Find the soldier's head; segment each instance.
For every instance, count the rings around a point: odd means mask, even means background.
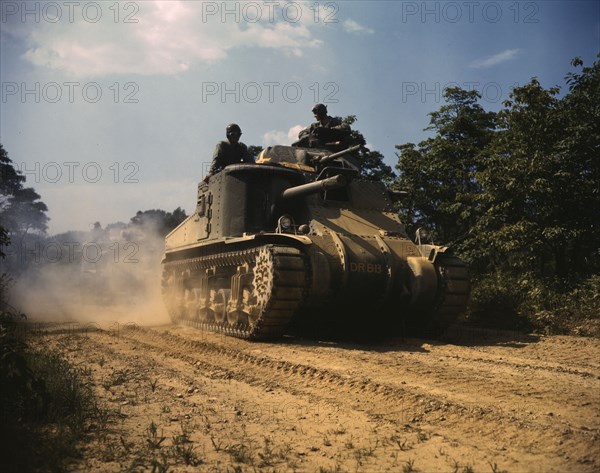
[[[233,123],[233,124],[228,125],[226,129],[226,136],[229,142],[232,143],[236,143],[239,141],[240,137],[242,134],[241,128],[237,124]]]
[[[321,103],[317,103],[319,104],[314,105],[312,109],[314,116],[317,120],[321,120],[325,118],[327,115],[327,107],[323,104]]]

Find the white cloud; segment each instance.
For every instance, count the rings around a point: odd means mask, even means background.
[[[317,23],[309,21],[310,15],[301,15],[299,21],[291,21],[280,14],[273,14],[273,22],[267,12],[261,12],[261,21],[249,22],[244,16],[244,9],[236,16],[207,15],[203,2],[159,1],[138,3],[139,9],[131,19],[139,20],[135,23],[123,23],[124,11],[119,22],[114,21],[114,11],[102,4],[102,18],[94,23],[84,20],[82,14],[74,16],[74,21],[70,21],[65,10],[62,20],[55,23],[47,22],[33,23],[25,35],[27,50],[24,56],[27,60],[36,65],[64,71],[77,77],[97,77],[111,74],[172,75],[182,72],[199,63],[209,63],[225,59],[231,49],[245,47],[266,48],[280,51],[287,55],[302,56],[307,49],[320,47],[323,42],[313,37],[312,29]],[[207,2],[217,8],[224,8],[225,3]]]
[[[288,133],[288,137],[291,138],[293,138],[293,142],[294,141],[298,139],[298,135],[301,130],[306,128],[300,125],[297,125],[289,129]]]
[[[351,19],[348,19],[343,22],[343,27],[346,32],[353,33],[362,33],[373,34],[374,30],[370,28],[366,27]]]
[[[490,67],[514,59],[521,50],[519,49],[508,49],[506,50],[488,57],[476,60],[471,63],[468,67],[477,69],[480,68],[485,68]]]
[[[300,125],[296,125],[290,128],[287,132],[283,131],[273,130],[268,131],[264,133],[262,139],[262,143],[264,147],[275,145],[289,145],[298,139],[298,134],[304,127]]]

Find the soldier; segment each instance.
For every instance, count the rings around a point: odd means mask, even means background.
[[[253,159],[248,153],[247,146],[239,141],[242,132],[240,128],[237,124],[229,124],[226,129],[226,133],[227,141],[222,141],[217,144],[214,151],[212,164],[207,177],[220,171],[228,165],[242,162],[245,163],[254,163]]]
[[[298,136],[299,140],[293,144],[297,146],[319,147],[336,150],[345,148],[351,131],[349,126],[343,123],[339,117],[332,117],[328,115],[326,106],[321,103],[317,103],[312,109],[314,116],[317,121],[301,131]]]

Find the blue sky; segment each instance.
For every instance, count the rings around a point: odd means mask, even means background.
[[[356,127],[364,134],[370,147],[383,153],[388,164],[396,165],[395,145],[427,138],[428,113],[441,107],[443,86],[451,83],[481,91],[483,108],[496,111],[514,85],[524,84],[536,75],[544,87],[562,85],[572,58],[579,55],[589,66],[600,50],[600,1],[512,1],[400,2],[360,1],[286,2],[282,1],[208,2],[171,0],[162,2],[1,2],[0,75],[2,86],[0,141],[50,209],[50,233],[88,229],[96,219],[103,224],[127,220],[138,211],[152,208],[193,210],[196,185],[210,164],[214,144],[223,138],[227,123],[240,123],[245,144],[267,145],[291,143],[299,129],[313,120],[310,110],[315,101],[325,102],[333,116],[357,115]]]

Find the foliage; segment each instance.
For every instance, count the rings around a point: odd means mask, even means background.
[[[441,107],[439,111],[430,113],[430,126],[426,129],[436,131],[436,136],[423,141],[417,147],[412,143],[397,145],[399,161],[396,167],[400,173],[397,183],[397,187],[409,193],[401,214],[405,221],[413,227],[429,226],[433,233],[434,238],[447,242],[455,240],[465,234],[474,224],[480,211],[476,201],[480,188],[476,175],[484,165],[481,153],[490,143],[495,127],[495,114],[485,111],[476,103],[480,96],[477,91],[466,91],[456,87],[446,89],[443,94],[449,104]]]
[[[361,132],[352,128],[349,141],[349,146],[359,145],[364,145],[358,153],[361,169],[361,176],[367,179],[380,181],[389,186],[393,181],[395,177],[391,167],[384,163],[383,159],[384,157],[379,151],[371,150],[366,147],[367,142]],[[343,118],[342,122],[351,127],[357,120],[356,115],[350,115]]]
[[[484,191],[479,198],[486,211],[477,223],[476,230],[485,237],[488,250],[481,255],[485,258],[496,258],[509,252],[511,263],[523,269],[531,269],[539,276],[555,276],[564,277],[573,272],[586,272],[584,256],[598,247],[598,212],[594,207],[598,197],[598,154],[595,158],[571,138],[580,126],[590,132],[589,117],[574,114],[570,108],[571,96],[557,100],[558,88],[543,89],[535,78],[529,84],[515,89],[498,116],[501,129],[494,138],[486,169],[478,176]],[[600,136],[597,132],[596,138],[600,144]]]
[[[248,154],[253,158],[251,159],[256,160],[261,152],[262,152],[263,148],[262,146],[253,145],[249,145],[251,146],[248,146]]]
[[[6,256],[4,248],[8,246],[10,243],[10,238],[8,234],[8,230],[1,225],[0,226],[0,259],[2,259],[6,257]]]
[[[36,471],[64,471],[67,458],[79,455],[77,444],[84,436],[91,422],[100,412],[95,403],[90,385],[85,381],[86,375],[83,369],[72,366],[58,353],[47,350],[33,350],[29,348],[22,321],[24,315],[1,311],[0,320],[0,435],[3,440],[4,455],[2,461],[4,472]]]
[[[31,231],[40,234],[46,234],[48,218],[46,214],[49,208],[40,200],[40,195],[31,188],[24,187],[25,177],[15,168],[4,147],[0,144],[0,184],[0,217],[6,230],[9,234],[24,235]]]
[[[541,280],[531,273],[514,273],[504,270],[497,270],[493,272],[479,275],[474,280],[473,299],[470,316],[475,321],[484,320],[486,324],[498,328],[515,330],[532,329],[545,333],[575,334],[600,337],[600,276],[593,275],[586,279],[574,278],[570,280]]]
[[[471,264],[475,281],[473,313],[492,317],[499,310],[507,316],[513,314],[520,325],[525,319],[534,327],[563,332],[583,327],[582,318],[595,325],[600,313],[597,279],[593,277],[600,267],[600,212],[597,205],[600,189],[600,60],[586,68],[578,57],[571,64],[582,71],[567,74],[568,93],[560,98],[560,87],[543,88],[536,77],[523,86],[514,88],[499,113],[487,112],[477,103],[479,94],[452,87],[444,92],[447,104],[431,114],[430,130],[436,135],[416,145],[409,143],[397,146],[399,177],[394,185],[410,194],[400,211],[408,227],[429,226],[440,241],[457,243],[453,247]]]
[[[135,216],[131,218],[130,223],[132,227],[145,227],[149,229],[154,229],[162,236],[164,236],[179,225],[187,216],[184,210],[179,207],[172,212],[167,212],[163,210],[155,209],[143,211],[138,211]]]
[[[15,314],[3,309],[0,315],[0,403],[1,409],[0,414],[4,422],[9,421],[13,422],[22,417],[24,413],[35,414],[42,400],[41,387],[33,375],[23,354],[25,347],[22,335],[19,330],[19,320],[25,316],[19,314]]]
[[[22,188],[25,178],[22,174],[15,169],[9,157],[7,152],[0,143],[0,175],[3,179],[0,179],[0,211],[3,211],[9,203],[9,198],[17,191]]]

